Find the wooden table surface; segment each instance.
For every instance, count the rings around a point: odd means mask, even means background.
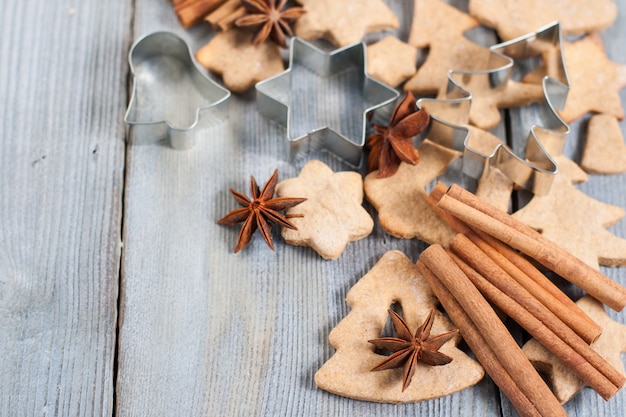
[[[517,415],[488,377],[474,387],[444,398],[410,405],[375,404],[342,398],[317,389],[312,376],[334,352],[327,339],[330,330],[349,312],[344,295],[388,250],[399,249],[416,261],[424,242],[392,238],[376,223],[372,236],[350,245],[338,261],[324,261],[310,249],[286,245],[278,235],[275,254],[257,237],[242,253],[232,254],[238,231],[214,223],[234,205],[228,187],[245,190],[250,174],[263,181],[278,167],[283,178],[296,176],[304,161],[289,162],[284,129],[256,112],[254,92],[230,98],[227,119],[203,132],[192,151],[176,151],[164,146],[129,146],[125,140],[124,113],[129,99],[130,81],[127,54],[134,39],[156,30],[172,30],[189,42],[194,52],[209,40],[213,33],[204,26],[183,30],[166,0],[74,1],[63,0],[2,2],[0,60],[0,404],[0,416],[319,416],[510,416]],[[624,389],[607,403],[588,388],[565,406],[571,416],[622,416],[626,407]],[[626,175],[593,176],[578,188],[596,199],[626,208]],[[626,41],[626,1],[620,1],[618,22],[602,33],[610,59],[626,64],[623,46]],[[403,24],[394,34],[406,41],[414,5],[408,0],[388,0]],[[575,161],[580,155],[586,118],[574,125],[565,150]],[[602,268],[604,273],[626,285],[626,268]],[[327,155],[319,156],[338,171],[350,168]],[[625,220],[609,229],[618,236],[626,239]],[[526,110],[511,111],[512,131]],[[496,40],[490,31],[481,34],[487,46]],[[624,313],[608,312],[615,321],[626,322]]]

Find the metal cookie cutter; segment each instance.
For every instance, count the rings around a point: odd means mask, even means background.
[[[200,127],[202,118],[210,123],[221,119],[223,115],[220,108],[230,96],[230,92],[208,77],[196,62],[187,43],[172,32],[155,32],[136,41],[129,53],[129,64],[134,78],[132,96],[125,117],[127,136],[132,144],[150,144],[164,141],[175,149],[190,149],[195,143],[195,132]]]
[[[538,195],[546,195],[558,170],[558,166],[551,156],[561,154],[570,127],[561,119],[555,109],[564,107],[570,84],[562,53],[560,24],[556,22],[542,28],[537,31],[509,41],[495,45],[490,48],[490,57],[485,70],[479,71],[451,70],[448,75],[449,79],[445,99],[418,99],[418,106],[427,108],[433,119],[427,137],[440,144],[464,153],[463,162],[463,172],[474,178],[479,178],[492,167],[498,168],[516,184]],[[497,146],[488,154],[482,153],[470,145],[470,130],[461,125],[467,125],[472,96],[472,92],[466,88],[475,77],[484,77],[479,81],[488,83],[490,90],[505,88],[511,74],[515,58],[527,58],[540,55],[547,52],[551,53],[551,71],[542,81],[545,100],[539,104],[537,115],[540,124],[531,126],[526,144],[525,157],[520,157],[509,147],[503,144]]]
[[[256,84],[257,104],[260,113],[286,126],[291,158],[298,158],[315,150],[326,149],[353,166],[360,165],[362,149],[365,144],[368,118],[374,110],[393,103],[399,95],[397,91],[367,76],[365,69],[366,56],[364,43],[357,43],[327,53],[295,36],[290,43],[289,68],[282,73]]]

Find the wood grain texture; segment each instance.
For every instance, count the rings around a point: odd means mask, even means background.
[[[113,412],[114,362],[122,208],[121,203],[124,165],[124,128],[122,119],[126,98],[126,60],[123,52],[129,42],[131,9],[130,2],[80,2],[73,5],[61,1],[4,3],[0,23],[0,130],[2,134],[0,153],[0,358],[0,416],[111,416]]]

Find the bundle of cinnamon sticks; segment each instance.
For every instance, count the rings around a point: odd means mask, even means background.
[[[578,286],[602,302],[619,311],[626,305],[626,289],[507,214],[487,204],[456,184],[448,188],[439,183],[429,196],[429,203],[457,233],[447,250],[439,245],[432,245],[421,254],[418,265],[442,304],[485,369],[522,416],[558,416],[566,414],[550,390],[523,353],[489,303],[493,304],[518,323],[607,401],[626,383],[626,378],[593,350],[589,345],[599,337],[601,329],[522,254],[526,255]]]

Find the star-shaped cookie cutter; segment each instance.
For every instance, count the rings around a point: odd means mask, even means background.
[[[200,129],[202,120],[211,124],[225,117],[222,106],[230,96],[230,92],[208,77],[205,72],[195,60],[188,44],[176,34],[169,32],[154,32],[143,37],[136,41],[129,51],[128,59],[133,78],[132,96],[125,117],[128,141],[133,144],[152,144],[165,141],[174,149],[190,149],[195,143],[195,131]]]
[[[498,168],[517,185],[531,191],[537,195],[546,195],[558,170],[558,165],[551,156],[560,154],[570,130],[568,124],[564,122],[558,114],[556,109],[563,109],[570,86],[569,79],[562,52],[560,23],[555,22],[527,35],[490,47],[490,56],[485,70],[477,71],[451,70],[448,75],[448,83],[445,99],[422,98],[417,101],[418,106],[427,108],[432,117],[432,121],[427,136],[431,140],[449,148],[463,152],[463,172],[473,178],[479,178],[493,167]],[[542,83],[545,100],[538,105],[537,116],[541,123],[531,126],[526,144],[525,157],[520,157],[507,145],[499,144],[488,154],[479,151],[470,145],[470,132],[466,126],[468,122],[472,93],[468,87],[476,77],[483,77],[480,81],[488,85],[490,90],[504,89],[510,78],[515,59],[524,59],[540,55],[547,51],[551,52],[551,73],[543,78]]]
[[[293,37],[290,44],[289,68],[280,74],[256,84],[257,108],[260,113],[286,127],[290,150],[290,158],[296,159],[316,150],[325,149],[353,166],[358,167],[360,163],[368,125],[368,119],[373,111],[392,104],[399,95],[397,91],[368,76],[365,68],[366,58],[365,45],[361,42],[337,49],[331,52],[326,52],[299,38]],[[349,129],[353,132],[340,131],[336,126],[332,126],[326,121],[308,117],[305,124],[311,123],[314,127],[302,133],[294,131],[303,123],[293,123],[292,105],[298,97],[293,91],[300,86],[297,81],[299,66],[309,71],[325,82],[335,77],[339,78],[344,77],[349,84],[348,90],[349,94],[357,94],[363,103],[363,110],[359,112],[360,121],[352,124],[360,127]],[[335,118],[343,109],[338,109],[334,112],[325,106],[308,106],[318,112],[333,113]],[[318,91],[310,92],[302,91],[302,95],[315,94],[321,96]],[[346,110],[346,119],[352,113]],[[322,86],[318,82],[316,89]],[[353,107],[353,99],[349,104]]]

